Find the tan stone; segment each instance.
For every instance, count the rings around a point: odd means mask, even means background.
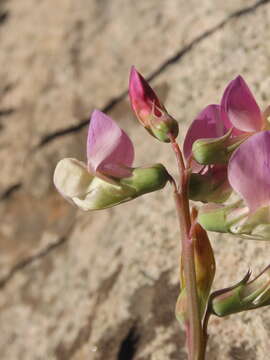
[[[44,136],[68,127],[76,125],[87,119],[94,108],[102,108],[114,98],[122,94],[127,88],[129,68],[133,63],[147,75],[159,68],[161,64],[195,38],[225,19],[229,14],[253,3],[251,0],[227,1],[223,6],[210,0],[198,2],[194,0],[189,2],[172,0],[165,2],[161,0],[131,2],[124,0],[103,1],[97,0],[57,0],[57,6],[54,0],[40,2],[30,0],[10,2],[4,5],[10,15],[0,29],[1,54],[0,59],[0,109],[14,111],[3,118],[2,124],[0,158],[4,170],[0,180],[0,194],[12,185],[22,181],[25,164],[32,149],[38,144]]]
[[[179,237],[170,186],[160,192],[144,196],[134,201],[106,211],[87,214],[75,211],[56,194],[51,182],[53,168],[57,160],[65,156],[76,156],[83,161],[86,130],[55,140],[33,153],[32,148],[44,134],[79,122],[93,106],[103,107],[111,98],[126,89],[126,75],[130,62],[136,62],[143,71],[149,73],[181,47],[216,24],[232,11],[248,6],[251,2],[199,2],[183,2],[169,1],[166,7],[158,7],[156,2],[137,2],[133,6],[124,1],[104,2],[59,2],[59,11],[52,12],[52,2],[42,2],[36,8],[30,0],[27,6],[20,2],[12,2],[10,20],[0,29],[0,35],[11,52],[10,58],[17,57],[18,69],[11,73],[12,61],[6,61],[3,74],[8,74],[11,80],[21,79],[29,67],[25,59],[31,58],[31,74],[6,95],[1,104],[21,109],[8,117],[10,124],[2,135],[8,144],[5,157],[9,153],[12,164],[19,162],[20,171],[14,174],[16,181],[23,180],[23,187],[2,204],[1,215],[3,219],[0,262],[2,279],[11,274],[0,292],[0,358],[7,360],[65,359],[117,360],[124,341],[128,335],[129,349],[136,348],[135,360],[172,360],[185,359],[184,336],[174,317],[174,306],[178,291]],[[245,76],[262,107],[267,105],[269,76],[269,39],[270,6],[266,5],[232,19],[196,44],[174,63],[167,66],[153,82],[166,102],[167,107],[179,120],[182,137],[192,118],[207,104],[218,101],[227,82],[239,73]],[[208,358],[212,360],[243,359],[268,360],[269,326],[268,312],[264,309],[223,319],[212,318],[209,327],[210,337]],[[217,259],[216,289],[239,281],[250,265],[256,272],[268,263],[269,244],[212,235]],[[111,114],[129,133],[136,145],[136,165],[162,161],[175,175],[175,163],[168,145],[159,143],[145,132],[133,119],[126,99],[113,107]],[[70,30],[79,19],[83,24],[83,48],[79,66],[81,74],[77,76],[69,63],[68,48],[77,35]],[[28,40],[29,46],[16,45],[19,41],[10,29],[15,22],[22,27],[21,37]],[[81,95],[79,107],[82,112],[77,118],[71,115],[73,93]],[[2,184],[13,184],[12,173],[5,168],[6,178]],[[20,116],[22,120],[18,129],[11,125],[13,120],[19,123]],[[75,89],[75,77],[80,75],[80,84]],[[55,50],[54,56],[51,60],[45,53]],[[42,93],[45,82],[50,88]],[[57,31],[59,23],[66,24]],[[48,81],[51,70],[54,76]],[[94,56],[98,51],[102,57]]]

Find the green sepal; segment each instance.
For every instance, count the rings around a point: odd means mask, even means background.
[[[124,186],[129,186],[135,190],[135,197],[151,192],[162,189],[166,184],[170,177],[165,167],[161,164],[155,164],[154,166],[148,167],[134,168],[132,172],[132,176],[125,178],[120,179],[119,183]]]
[[[230,129],[224,136],[217,138],[199,139],[194,142],[192,148],[192,153],[193,157],[198,163],[203,165],[214,164],[227,164],[230,154],[227,150],[228,140],[231,134],[232,130]]]
[[[177,121],[168,115],[166,117],[165,115],[165,120],[157,120],[152,122],[152,127],[148,128],[147,129],[151,135],[158,139],[159,141],[169,143],[171,140],[168,134],[172,134],[175,139],[178,135],[179,129]]]
[[[225,233],[230,232],[230,225],[226,220],[226,215],[228,210],[225,206],[221,205],[212,204],[208,204],[199,209],[198,217],[198,221],[205,230],[210,231]]]

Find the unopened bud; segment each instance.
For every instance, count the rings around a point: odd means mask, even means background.
[[[152,136],[163,142],[169,142],[171,134],[175,139],[178,134],[178,124],[176,120],[169,115],[164,106],[148,83],[138,71],[133,66],[130,73],[129,92],[131,105],[137,117],[140,122]]]
[[[208,299],[215,274],[215,260],[212,248],[208,236],[206,232],[199,223],[194,222],[192,226],[192,236],[194,243],[194,256],[195,262],[196,282],[201,313],[201,318],[204,315],[207,304]],[[193,207],[192,213],[192,217],[197,216],[197,211]]]
[[[194,207],[192,210],[192,223],[190,236],[194,244],[194,258],[195,262],[196,284],[200,309],[201,320],[204,316],[215,273],[215,260],[212,248],[206,231],[196,221],[197,211]],[[183,263],[181,265],[181,291],[176,304],[176,316],[179,322],[188,323],[187,304],[187,299],[185,277]]]

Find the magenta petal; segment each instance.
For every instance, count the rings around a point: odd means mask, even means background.
[[[242,196],[250,210],[254,211],[258,208],[265,205],[270,205],[270,131],[263,131],[252,136],[237,149],[232,156],[229,162],[228,169],[228,175],[229,181],[233,189]]]
[[[103,113],[97,110],[95,110],[92,114],[88,133],[87,146],[88,167],[91,172],[96,173],[98,172],[102,174],[119,178],[131,175],[129,169],[132,165],[134,158],[134,150],[133,145],[130,139],[124,131],[109,117]]]
[[[231,128],[232,126],[241,131],[246,132],[254,132],[262,130],[263,122],[261,112],[257,103],[254,97],[246,83],[242,77],[239,76],[232,80],[229,84],[225,90],[222,98],[221,105],[224,109],[228,116],[227,121],[226,127]]]
[[[129,95],[132,108],[135,113],[139,116],[141,111],[143,111],[146,113],[150,113],[154,110],[152,109],[158,107],[156,108],[162,109],[162,105],[161,105],[157,96],[146,80],[144,78],[136,69],[133,65],[131,68],[129,82]],[[161,115],[158,112],[157,115]]]
[[[185,138],[183,147],[184,151],[184,155],[187,160],[190,157],[193,143],[197,140],[200,139],[214,138],[223,136],[225,133],[224,125],[223,125],[221,113],[221,106],[213,104],[208,106],[203,110],[202,110],[193,122],[188,130]]]

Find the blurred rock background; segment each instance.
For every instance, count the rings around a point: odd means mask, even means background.
[[[106,111],[129,133],[136,146],[136,165],[162,162],[174,173],[174,159],[168,145],[156,142],[139,126],[130,110],[127,96],[128,68],[133,64],[149,78],[170,111],[179,121],[181,138],[195,115],[207,104],[218,102],[227,83],[238,74],[243,74],[263,108],[270,103],[270,1],[240,0],[217,1],[205,0],[140,0],[136,1],[120,0],[0,0],[0,154],[1,166],[0,189],[0,214],[1,218],[0,241],[0,358],[4,360],[171,360],[186,359],[183,334],[174,317],[174,307],[178,291],[179,234],[170,188],[103,212],[83,213],[72,207],[59,196],[52,183],[53,170],[58,160],[67,156],[85,160],[85,143],[89,115],[94,108]],[[221,319],[211,318],[208,360],[269,360],[270,310],[266,308]],[[269,263],[269,244],[213,235],[212,239],[217,259],[216,288],[233,284],[241,279],[250,266],[256,273]]]

